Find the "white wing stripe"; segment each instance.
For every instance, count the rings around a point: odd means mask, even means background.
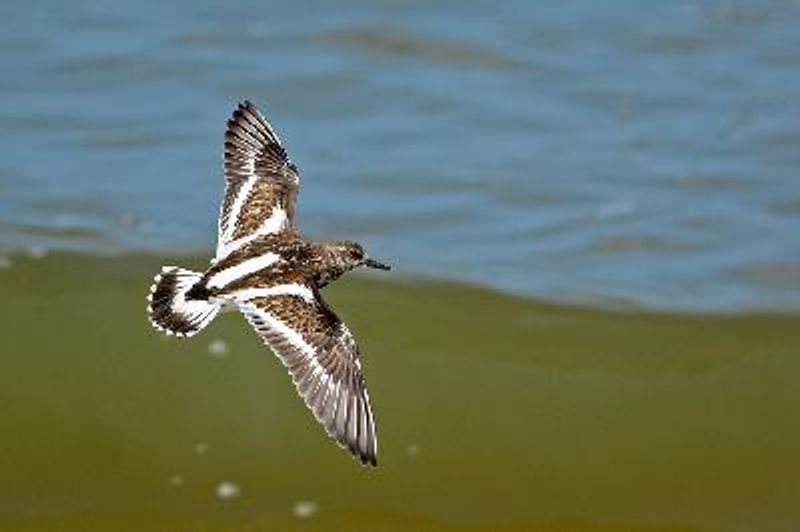
[[[302,284],[294,283],[290,283],[264,288],[251,288],[238,291],[228,296],[237,302],[245,302],[252,299],[264,297],[277,296],[295,296],[303,298],[307,302],[314,302],[314,295],[311,289]]]
[[[228,214],[227,221],[223,229],[220,242],[229,242],[232,236],[241,211],[255,184],[258,178],[255,173],[254,157],[248,157],[244,164],[244,169],[247,173],[248,177],[246,181],[242,184]]]
[[[313,365],[313,372],[324,371],[316,359],[316,350],[296,331],[275,317],[252,304],[242,305],[242,309],[251,320],[255,319],[262,322],[264,326],[268,327],[270,332],[283,336],[289,343],[306,355]],[[258,329],[262,328],[255,323],[252,323]],[[282,361],[284,357],[279,357]]]
[[[274,205],[270,217],[263,222],[255,233],[258,236],[277,232],[282,229],[284,224],[287,220],[287,216],[285,210],[278,205]]]
[[[287,216],[285,210],[278,205],[274,205],[270,217],[265,220],[254,233],[232,241],[228,238],[233,234],[233,230],[230,231],[231,235],[224,239],[221,239],[217,252],[216,260],[222,260],[233,251],[251,242],[261,236],[278,232],[282,229],[287,220]],[[232,228],[235,224],[235,220],[231,220],[228,227]],[[230,212],[233,213],[233,207]],[[239,210],[242,210],[240,205]],[[229,232],[226,229],[225,233]]]
[[[240,263],[223,270],[211,276],[207,285],[210,288],[222,288],[235,281],[269,266],[277,262],[280,256],[274,253],[266,253],[266,254],[242,261]]]
[[[321,373],[325,375],[325,368],[321,365],[317,359],[317,350],[302,337],[302,335],[269,313],[250,303],[239,303],[239,308],[245,315],[256,330],[266,333],[270,333],[282,336],[288,342],[306,356],[306,362],[312,366],[311,370],[316,378]],[[288,361],[283,357],[279,351],[270,346],[275,353],[284,365],[288,366]]]

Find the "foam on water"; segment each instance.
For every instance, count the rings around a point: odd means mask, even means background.
[[[232,482],[227,481],[223,481],[218,484],[215,491],[217,497],[222,500],[226,500],[234,498],[239,496],[241,492],[241,488],[236,484]]]
[[[319,505],[312,501],[298,501],[293,508],[293,513],[296,517],[301,519],[311,517],[319,511]]]
[[[218,339],[211,342],[208,346],[208,351],[211,356],[218,358],[222,358],[226,356],[228,352],[228,347],[226,343],[222,339]]]

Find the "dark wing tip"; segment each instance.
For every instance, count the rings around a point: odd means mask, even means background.
[[[236,107],[227,123],[227,131],[241,138],[246,142],[250,142],[254,148],[264,148],[272,144],[279,146],[280,155],[285,159],[286,157],[283,151],[282,144],[278,135],[264,116],[250,100],[243,100]]]
[[[265,118],[256,106],[249,100],[242,100],[238,105],[233,114],[234,117],[239,118],[248,116],[255,118],[256,122],[266,122]]]
[[[375,453],[371,453],[367,452],[367,453],[360,452],[357,456],[361,462],[362,466],[377,467],[377,457]]]
[[[348,450],[362,466],[377,466],[377,444],[374,420],[368,398],[363,387],[363,381],[349,377],[334,383],[332,379],[321,379],[309,378],[309,374],[301,370],[297,375],[295,383],[299,392],[314,415],[324,427],[326,431],[339,445]]]
[[[377,445],[374,421],[369,403],[364,389],[357,391],[353,402],[351,415],[346,432],[340,436],[352,454],[365,466],[377,466]]]

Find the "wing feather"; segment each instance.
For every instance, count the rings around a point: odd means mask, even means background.
[[[292,377],[298,392],[317,419],[338,443],[349,450],[364,464],[377,465],[377,443],[374,420],[358,357],[358,349],[350,331],[314,290],[311,299],[292,294],[237,300],[237,305],[251,324],[284,363]]]
[[[220,211],[218,242],[216,260],[221,260],[233,251],[261,236],[294,229],[294,212],[299,179],[296,167],[292,164],[273,129],[252,103],[245,101],[238,106],[227,123],[224,147],[224,164],[226,179],[226,188]]]

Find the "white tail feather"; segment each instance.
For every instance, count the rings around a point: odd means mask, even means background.
[[[158,330],[167,334],[182,337],[189,337],[197,333],[213,320],[220,308],[217,304],[203,300],[186,298],[187,292],[202,278],[203,274],[168,265],[155,278],[148,297],[148,316],[152,325]]]

